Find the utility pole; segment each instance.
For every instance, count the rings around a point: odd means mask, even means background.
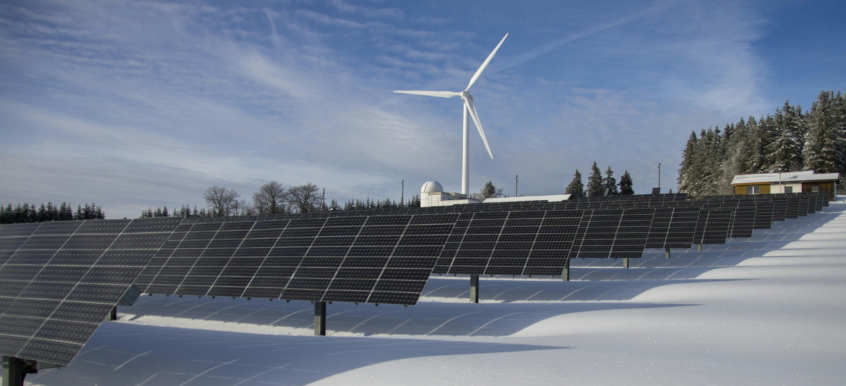
[[[518,194],[518,179],[519,175],[515,175],[515,197],[519,197]]]
[[[661,163],[659,163],[658,168],[658,186],[660,190],[661,184]]]
[[[402,184],[401,198],[400,207],[403,207],[404,205],[404,179],[403,179],[401,184]]]
[[[322,202],[323,208],[321,209],[325,210],[326,209],[325,200],[325,188],[323,188],[322,193]]]

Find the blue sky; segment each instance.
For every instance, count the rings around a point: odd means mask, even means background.
[[[439,180],[448,191],[461,190],[461,100],[393,94],[392,90],[462,90],[483,60],[507,32],[509,36],[472,92],[495,159],[490,160],[476,131],[471,132],[471,189],[476,191],[488,180],[513,195],[515,175],[519,174],[521,195],[561,194],[577,168],[586,176],[594,159],[603,171],[610,165],[618,178],[627,169],[633,176],[636,192],[644,193],[657,184],[657,163],[662,163],[662,187],[674,189],[681,152],[691,131],[773,112],[786,98],[807,108],[822,89],[846,90],[846,29],[842,20],[846,5],[843,1],[709,1],[577,2],[553,1],[285,2],[33,1],[0,3],[0,202],[98,202],[110,218],[138,216],[142,208],[186,204],[202,206],[202,192],[210,185],[227,185],[246,197],[271,179],[290,186],[310,182],[326,188],[327,199],[400,198],[400,180],[405,180],[406,196],[416,193],[426,180]]]

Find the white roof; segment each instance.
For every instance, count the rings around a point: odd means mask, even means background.
[[[563,194],[559,195],[530,196],[513,197],[499,198],[489,198],[484,200],[484,203],[516,202],[533,201],[547,201],[551,202],[564,201],[569,199],[570,194]]]
[[[823,173],[817,174],[812,171],[802,171],[798,172],[776,173],[741,174],[734,177],[732,184],[770,183],[789,183],[839,180],[839,173]]]

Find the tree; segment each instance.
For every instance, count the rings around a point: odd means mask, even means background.
[[[622,176],[619,183],[620,189],[620,195],[630,195],[634,194],[633,186],[633,182],[631,177],[627,169]]]
[[[802,150],[804,143],[804,134],[800,123],[801,117],[801,107],[798,111],[794,108],[786,101],[781,110],[776,110],[775,121],[774,139],[770,152],[772,155],[772,171],[781,172],[801,170],[803,162],[802,158]]]
[[[254,209],[260,214],[270,214],[285,213],[285,203],[287,199],[288,193],[287,189],[281,184],[275,181],[272,181],[261,186],[257,192],[252,195]]]
[[[478,193],[471,196],[479,201],[483,201],[488,198],[498,198],[504,196],[503,189],[497,189],[490,180]]]
[[[679,191],[684,192],[689,192],[693,189],[694,183],[697,176],[693,175],[694,171],[693,165],[695,156],[696,147],[698,139],[694,130],[692,131],[682,155],[682,163],[680,164],[679,175],[677,180]],[[627,172],[620,180],[621,194],[626,194],[623,185]]]
[[[252,204],[247,201],[247,199],[241,199],[243,200],[236,201],[233,212],[233,215],[238,216],[251,216],[257,214]]]
[[[837,172],[837,138],[836,127],[840,112],[835,107],[832,99],[833,93],[822,91],[817,100],[813,105],[810,117],[810,127],[805,139],[804,156],[805,167],[819,173]]]
[[[291,187],[288,190],[287,202],[293,207],[291,208],[299,213],[307,213],[313,211],[320,206],[322,196],[318,194],[319,188],[314,184],[309,182],[302,185]],[[368,202],[368,207],[370,206]]]
[[[602,183],[603,187],[603,191],[605,195],[611,196],[619,194],[617,187],[617,183],[615,178],[613,176],[613,172],[609,166],[606,171],[606,177],[604,178]]]
[[[240,195],[237,191],[225,187],[212,186],[207,189],[203,197],[209,208],[209,212],[211,216],[219,217],[230,216],[236,213],[238,205],[238,199]]]
[[[587,192],[587,196],[602,196],[604,192],[603,193],[602,175],[600,170],[597,166],[595,161],[592,166],[592,170],[591,174],[588,179]]]
[[[582,182],[582,177],[579,171],[577,169],[573,179],[565,189],[565,194],[569,194],[571,195],[570,199],[575,199],[579,198],[584,197],[584,186]]]

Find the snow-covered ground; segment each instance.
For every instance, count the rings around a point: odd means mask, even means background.
[[[27,384],[54,385],[369,385],[513,385],[517,384],[632,385],[835,385],[846,384],[846,207],[841,198],[821,213],[776,223],[772,230],[756,230],[752,239],[733,240],[725,245],[706,246],[702,252],[675,250],[670,260],[660,251],[649,251],[626,271],[619,261],[586,260],[574,262],[571,282],[545,278],[481,278],[481,304],[468,304],[468,278],[431,278],[419,303],[415,307],[329,304],[328,337],[312,337],[313,306],[307,302],[143,296],[133,307],[120,307],[120,322],[105,322],[70,366],[27,376]]]

